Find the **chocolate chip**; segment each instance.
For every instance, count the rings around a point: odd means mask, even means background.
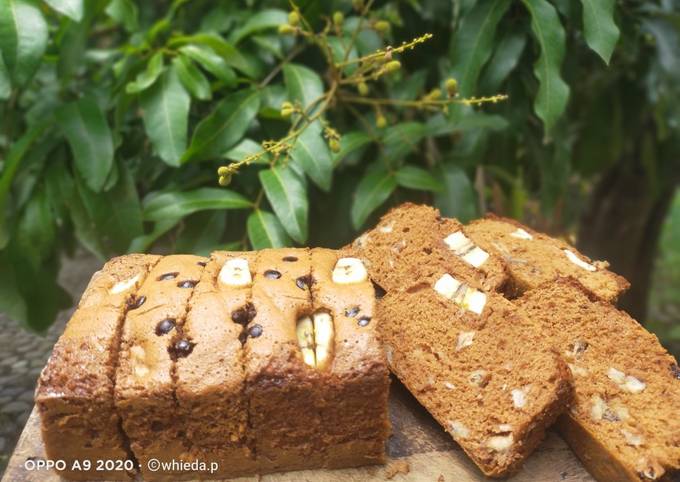
[[[371,317],[366,316],[362,316],[358,321],[357,324],[362,327],[363,327],[367,326],[370,322],[371,321]]]
[[[262,326],[258,324],[254,324],[253,326],[249,327],[248,332],[249,336],[253,338],[256,338],[262,335],[263,331],[263,330]]]
[[[180,282],[176,285],[180,288],[192,288],[199,282],[191,280],[190,280],[187,280]]]
[[[298,258],[294,256],[286,256],[281,259],[285,262],[294,262],[298,261]]]
[[[160,281],[171,280],[175,278],[179,275],[179,272],[169,272],[171,273],[166,273],[158,277],[157,280]]]
[[[181,339],[172,346],[167,349],[173,357],[176,358],[187,357],[192,351],[195,345],[196,344],[185,339]]]
[[[248,303],[240,308],[232,312],[231,318],[233,322],[237,323],[244,326],[248,325],[255,317],[257,313],[255,308],[252,303]]]
[[[671,367],[671,372],[674,377],[679,380],[680,380],[680,366],[677,365],[679,364],[672,364]]]
[[[352,318],[356,316],[359,312],[360,311],[360,307],[358,306],[356,306],[345,310],[345,316],[348,317]]]
[[[267,278],[272,279],[278,279],[281,277],[281,273],[279,271],[275,270],[268,270],[264,272],[264,276]]]
[[[208,262],[200,261],[196,263],[198,264],[197,265],[204,267],[208,264],[206,263]]]
[[[166,318],[158,323],[155,330],[155,335],[160,336],[165,335],[175,328],[176,324],[176,320],[173,318]]]
[[[314,281],[311,275],[303,275],[305,276],[301,276],[296,279],[296,286],[301,289],[306,289],[312,285]]]
[[[384,289],[379,285],[373,281],[372,282],[374,289],[376,299],[380,299],[384,297],[386,293],[386,290]]]
[[[147,297],[143,295],[139,297],[137,297],[133,295],[128,301],[128,310],[133,310],[137,309],[142,306],[145,302]]]

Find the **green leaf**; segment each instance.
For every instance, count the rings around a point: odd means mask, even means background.
[[[510,73],[516,68],[526,45],[527,36],[524,29],[507,30],[497,43],[496,49],[491,59],[488,63],[482,76],[480,83],[482,92],[497,92]]]
[[[553,6],[545,0],[522,0],[531,15],[531,24],[533,33],[540,47],[541,53],[534,66],[534,72],[540,84],[534,105],[536,113],[542,120],[545,126],[545,131],[549,133],[566,109],[569,93],[569,88],[562,78],[560,72],[565,49],[565,34],[564,29]]]
[[[369,135],[362,131],[351,131],[353,132],[344,133],[340,140],[340,150],[334,154],[333,164],[337,165],[344,159],[351,154],[358,151],[365,146],[371,143],[373,140]]]
[[[287,90],[290,102],[298,102],[303,110],[309,115],[313,114],[314,110],[320,103],[320,99],[324,92],[323,83],[318,74],[310,69],[301,65],[289,63],[283,67],[284,80]]]
[[[321,135],[319,129],[308,127],[298,138],[290,152],[293,161],[299,165],[315,184],[325,191],[329,191],[331,186],[333,167],[330,151],[326,142]]]
[[[359,229],[365,222],[371,213],[383,204],[397,187],[397,182],[393,174],[387,171],[381,166],[379,168],[371,170],[362,178],[357,187],[352,204],[351,211],[351,218],[352,224],[355,229]]]
[[[44,0],[48,5],[56,11],[68,17],[76,22],[80,22],[83,17],[83,0]]]
[[[154,54],[149,61],[147,68],[138,75],[135,80],[127,84],[126,91],[129,94],[134,94],[139,93],[149,88],[153,84],[154,84],[163,71],[163,53],[159,51]]]
[[[134,238],[131,242],[127,250],[128,253],[147,252],[152,245],[161,237],[177,225],[181,221],[180,217],[175,219],[164,219],[155,223],[151,232]]]
[[[226,213],[223,211],[205,211],[193,214],[185,220],[175,243],[174,249],[176,252],[196,254],[196,255],[209,256],[211,252],[218,248],[226,226]]]
[[[443,185],[441,181],[434,177],[431,173],[424,169],[413,165],[404,165],[396,172],[395,177],[398,185],[406,188],[434,192],[438,192],[443,190]]]
[[[190,105],[190,97],[178,79],[176,72],[172,68],[164,74],[156,85],[143,93],[140,99],[143,115],[144,126],[158,156],[167,164],[173,166],[179,166],[181,158],[186,148],[187,139],[188,117]]]
[[[215,53],[211,48],[200,45],[187,45],[180,48],[180,52],[200,64],[206,70],[222,81],[228,86],[233,86],[236,82],[236,74],[227,64],[224,59]]]
[[[511,4],[510,0],[480,0],[462,18],[460,26],[456,31],[452,39],[451,51],[452,63],[452,75],[458,80],[461,96],[471,96],[475,94],[478,78],[482,68],[491,55],[497,25]]]
[[[144,219],[148,221],[160,221],[170,219],[179,219],[198,211],[222,209],[243,209],[252,207],[252,202],[236,192],[227,189],[206,187],[184,192],[166,192],[153,197],[149,200],[144,202]]]
[[[118,179],[115,185],[108,191],[97,193],[91,190],[76,175],[76,184],[78,193],[90,224],[94,229],[94,233],[87,233],[96,236],[97,246],[108,256],[125,252],[132,239],[143,233],[142,220],[142,211],[134,179],[124,163],[117,163]]]
[[[276,28],[280,25],[288,22],[288,15],[285,11],[277,9],[265,9],[249,17],[243,26],[234,31],[229,38],[232,43],[236,45],[243,39],[255,33],[270,29]]]
[[[261,61],[256,57],[244,53],[242,49],[238,49],[218,35],[213,33],[201,33],[193,35],[176,37],[170,41],[170,45],[175,45],[196,44],[208,47],[216,53],[230,66],[240,71],[244,74],[251,78],[258,78],[262,73],[263,67]]]
[[[429,118],[426,124],[426,131],[429,136],[436,137],[454,133],[474,130],[487,129],[494,131],[502,130],[508,127],[508,121],[502,116],[495,114],[489,114],[475,110],[463,111],[455,120],[441,115],[435,115]]]
[[[28,310],[26,302],[19,289],[14,264],[12,259],[6,251],[0,251],[0,272],[2,272],[2,276],[0,276],[0,311],[14,320],[21,322],[26,323]]]
[[[443,216],[456,218],[462,222],[466,222],[477,217],[477,208],[476,204],[475,191],[467,175],[461,168],[451,162],[442,164],[439,170],[440,177],[443,181],[445,189],[434,196],[435,205],[441,212]]]
[[[30,80],[40,63],[47,46],[48,36],[48,26],[39,8],[32,2],[28,0],[0,0],[0,50],[6,66],[12,80],[17,86],[22,86]]]
[[[55,239],[56,231],[51,206],[44,187],[39,186],[32,194],[20,217],[17,225],[16,242],[22,252],[31,264],[37,270],[43,261],[50,255]]]
[[[0,51],[0,100],[6,100],[10,97],[11,91],[11,81],[9,73],[2,57],[2,53]]]
[[[269,212],[257,209],[249,215],[247,222],[247,230],[251,246],[253,250],[258,250],[268,248],[277,248],[291,246],[292,242],[279,220],[275,215]]]
[[[308,203],[306,187],[301,177],[297,175],[291,167],[274,167],[259,172],[259,179],[269,202],[288,234],[297,242],[302,244],[307,240],[308,232]]]
[[[212,113],[198,124],[195,130],[189,147],[182,158],[182,163],[197,160],[202,160],[221,157],[225,152],[242,138],[259,109],[260,101],[259,93],[255,90],[241,90],[228,96],[221,101]]]
[[[607,64],[608,64],[619,37],[620,32],[614,21],[614,11],[616,0],[581,0],[583,7],[583,18],[586,42],[603,60]]]
[[[188,57],[180,55],[173,60],[173,66],[180,80],[186,89],[190,92],[192,96],[200,100],[207,100],[211,99],[212,95],[210,83],[200,70],[194,64]]]
[[[111,132],[104,114],[93,97],[84,97],[79,100],[63,106],[56,113],[60,127],[68,141],[74,156],[75,167],[82,176],[89,187],[96,192],[102,191],[112,167],[114,150]]]
[[[120,24],[129,32],[133,32],[138,30],[138,9],[133,0],[111,0],[105,11],[107,15]]]
[[[14,142],[9,149],[3,163],[3,169],[0,174],[0,250],[6,247],[10,237],[9,230],[7,226],[7,203],[9,198],[10,190],[20,164],[25,157],[27,152],[33,143],[39,138],[46,128],[47,123],[43,122],[28,129],[27,132]]]
[[[383,140],[383,154],[391,163],[395,163],[417,148],[419,143],[427,133],[425,125],[417,122],[404,122],[386,128]]]
[[[259,154],[263,152],[263,148],[261,144],[246,138],[239,143],[224,154],[224,157],[233,161],[240,161],[249,156]],[[265,152],[254,162],[257,164],[268,164],[270,160],[270,155]]]

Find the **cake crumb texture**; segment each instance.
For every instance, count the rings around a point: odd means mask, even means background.
[[[551,343],[568,363],[574,379],[575,399],[570,409],[557,424],[566,440],[587,468],[598,480],[617,481],[661,480],[680,469],[680,373],[676,359],[662,347],[657,338],[624,312],[595,296],[574,278],[561,278],[528,292],[516,302],[525,315],[539,323],[546,342]]]

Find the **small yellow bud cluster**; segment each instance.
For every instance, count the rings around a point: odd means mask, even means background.
[[[440,99],[442,95],[441,89],[435,88],[423,97],[423,101],[427,102],[430,101],[436,101]]]
[[[389,22],[385,20],[378,20],[380,21],[376,21],[373,25],[374,30],[375,30],[381,34],[386,34],[390,32],[391,26]]]
[[[337,130],[331,127],[327,126],[324,130],[324,135],[328,141],[328,145],[330,150],[335,153],[339,152],[341,148],[340,139],[340,135]]]
[[[384,115],[380,112],[379,112],[376,117],[376,127],[380,128],[381,129],[387,126],[387,121]]]
[[[296,26],[298,25],[300,21],[300,17],[297,11],[293,11],[289,13],[288,18],[288,23],[292,26]]]
[[[457,95],[458,91],[458,83],[456,79],[454,78],[448,78],[445,84],[447,92],[449,97],[453,97]]]
[[[232,170],[227,166],[222,166],[218,168],[217,173],[219,178],[218,181],[219,185],[224,187],[229,185],[232,179]]]
[[[283,24],[279,25],[278,30],[279,34],[286,35],[294,35],[298,32],[297,31],[296,27],[295,27],[290,24]]]
[[[287,119],[291,117],[291,116],[295,111],[296,110],[294,106],[291,102],[285,101],[284,101],[281,106],[280,114],[282,118]]]
[[[360,95],[364,96],[368,95],[369,91],[369,88],[366,82],[361,81],[357,86],[357,89]]]
[[[364,1],[362,0],[352,0],[352,5],[355,11],[360,12],[364,7]]]
[[[387,73],[390,73],[395,72],[401,68],[401,64],[400,62],[396,60],[392,60],[387,63],[384,68]]]
[[[336,27],[340,28],[342,25],[344,21],[344,16],[342,12],[338,11],[336,11],[333,15],[333,23]]]

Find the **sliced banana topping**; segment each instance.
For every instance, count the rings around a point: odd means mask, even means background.
[[[316,366],[316,359],[314,349],[314,329],[313,322],[310,316],[306,316],[297,321],[296,333],[298,341],[304,361],[308,366]]]
[[[136,285],[140,278],[139,273],[137,275],[129,279],[116,283],[109,291],[110,294],[118,294],[127,291]]]
[[[589,271],[593,272],[597,270],[595,266],[584,261],[578,257],[575,253],[568,249],[564,249],[563,251],[568,259],[573,263],[583,269]]]
[[[249,265],[247,260],[243,258],[233,258],[226,262],[221,269],[218,278],[220,283],[230,286],[237,287],[249,286],[252,282],[252,277],[249,269]]]
[[[461,307],[478,315],[482,313],[487,299],[486,294],[467,285],[454,278],[450,274],[445,274],[438,279],[433,288],[438,293],[446,298],[451,300]]]
[[[361,260],[349,257],[347,258],[341,258],[338,260],[332,273],[332,282],[339,284],[350,284],[359,283],[367,280],[368,278],[367,272],[365,267]]]
[[[512,434],[508,434],[510,435],[494,436],[490,437],[487,442],[487,447],[492,450],[500,452],[508,450],[512,446],[514,441]]]
[[[525,230],[521,228],[517,228],[514,232],[509,235],[511,236],[519,239],[528,240],[532,240],[533,236]]]
[[[334,342],[334,328],[332,318],[330,314],[324,311],[320,311],[310,316],[303,317],[298,320],[296,328],[296,333],[298,341],[305,364],[318,369],[324,369],[328,364],[332,358],[332,354]]]
[[[489,253],[478,247],[467,237],[460,231],[458,231],[448,236],[444,239],[444,243],[452,250],[455,255],[460,257],[469,264],[477,268],[483,265],[489,257]]]
[[[329,313],[323,312],[313,314],[316,363],[317,368],[322,369],[326,367],[330,360],[333,347],[334,329],[332,319]]]

